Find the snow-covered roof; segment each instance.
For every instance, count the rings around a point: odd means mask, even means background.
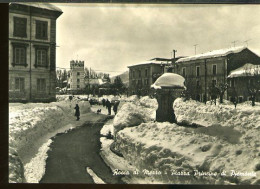
[[[246,48],[248,47],[242,46],[238,47],[235,47],[224,49],[215,50],[200,54],[195,55],[193,56],[189,56],[184,58],[180,58],[180,59],[176,61],[176,63],[189,61],[193,60],[209,58],[219,57],[226,56],[233,53],[238,53],[244,50],[244,49],[248,49]]]
[[[13,4],[20,4],[28,6],[30,6],[38,8],[50,10],[55,11],[62,12],[62,10],[56,6],[52,4],[48,3],[25,3],[21,2],[21,3],[16,2],[14,3],[10,3]]]
[[[127,67],[131,67],[141,65],[153,64],[162,65],[160,64],[165,65],[167,64],[171,61],[165,61],[159,60],[161,61],[155,60],[151,59],[153,60],[149,60],[137,63],[138,64],[134,64],[130,66]]]
[[[103,83],[102,79],[98,79],[96,78],[94,79],[90,79],[89,82],[90,85],[102,85],[104,82]]]
[[[162,87],[179,88],[185,88],[184,81],[185,83],[185,79],[180,75],[173,73],[165,73],[157,79],[153,85],[151,85],[152,88],[157,89],[161,89]]]
[[[228,77],[228,78],[241,77],[251,76],[258,75],[260,76],[260,65],[254,65],[250,63],[248,63],[243,66],[230,72],[229,76]]]

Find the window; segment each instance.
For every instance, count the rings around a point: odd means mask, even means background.
[[[13,18],[14,24],[14,28],[13,35],[17,37],[27,37],[26,28],[27,23],[27,19],[25,18],[15,17]]]
[[[217,83],[217,81],[216,80],[212,80],[212,86],[215,87]]]
[[[23,92],[24,90],[25,82],[24,78],[15,78],[15,91],[18,91]]]
[[[80,85],[77,85],[78,90],[80,87]]]
[[[218,74],[217,73],[217,65],[212,65],[213,76],[214,75]]]
[[[47,21],[42,21],[36,20],[36,39],[47,39],[47,35],[48,37],[47,33],[48,23]]]
[[[46,90],[46,80],[41,78],[42,79],[37,79],[37,91],[40,92],[45,92]]]
[[[200,85],[200,81],[198,79],[196,82],[196,87],[199,87]]]
[[[230,87],[235,87],[235,83],[234,79],[231,79],[230,82]]]
[[[48,46],[34,45],[35,49],[35,55],[36,53],[35,57],[36,55],[35,60],[35,67],[47,67],[48,65],[48,48],[49,48]]]
[[[37,52],[36,61],[36,65],[39,66],[46,66],[47,62],[47,54],[46,50],[42,49],[38,49]]]
[[[147,78],[148,74],[148,69],[145,69],[145,75]]]
[[[80,74],[80,72],[77,72],[78,77]]]
[[[196,66],[196,76],[200,76],[200,67],[198,66]]]
[[[26,59],[26,54],[27,46],[28,46],[27,44],[17,43],[12,43],[13,49],[13,61],[12,65],[14,66],[16,65],[20,65],[27,66]]]
[[[80,81],[80,79],[77,79],[77,83],[81,82]]]
[[[145,79],[145,85],[148,85],[148,79]]]
[[[182,68],[182,76],[185,77],[186,77],[186,68]]]

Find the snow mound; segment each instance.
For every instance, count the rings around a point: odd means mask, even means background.
[[[156,170],[166,174],[158,175],[153,178],[159,182],[181,184],[252,184],[259,183],[260,176],[259,171],[259,163],[260,159],[259,152],[256,147],[250,147],[241,139],[230,141],[226,140],[224,136],[236,131],[218,126],[219,130],[214,131],[215,127],[201,129],[187,128],[165,122],[166,123],[143,123],[137,127],[126,128],[117,133],[116,146],[127,160],[136,166],[140,170]],[[254,176],[249,176],[239,177],[231,176],[233,170],[239,172],[256,174]],[[188,176],[178,175],[177,172],[185,172],[191,174]],[[208,176],[201,176],[195,173],[197,172],[211,174]],[[224,171],[226,171],[227,176],[219,176]],[[174,171],[176,175],[171,175]],[[254,142],[258,141],[255,137]],[[234,136],[240,137],[234,133]],[[229,132],[225,134],[226,130]]]
[[[142,123],[154,120],[155,118],[155,112],[153,109],[144,107],[140,108],[138,105],[131,103],[125,103],[115,117],[113,123],[115,136],[116,134],[116,133],[126,127],[131,127],[140,125]]]
[[[128,103],[129,102],[134,102],[139,101],[139,99],[137,95],[133,95],[127,98]]]
[[[140,105],[148,108],[156,109],[158,108],[158,104],[156,99],[152,99],[148,96],[145,96],[141,98],[140,101]]]
[[[24,178],[23,173],[25,168],[27,169],[25,177],[30,181],[35,182],[31,175],[35,175],[35,171],[38,171],[37,175],[41,174],[43,169],[39,170],[34,168],[37,164],[33,159],[31,164],[27,164],[31,160],[32,156],[34,156],[33,152],[37,153],[39,146],[46,142],[44,140],[45,136],[56,131],[64,126],[68,124],[68,120],[74,120],[74,108],[76,103],[79,105],[81,114],[85,113],[90,112],[90,106],[88,102],[80,101],[73,101],[69,102],[65,101],[60,102],[46,103],[29,103],[25,104],[17,103],[9,103],[9,159],[10,157],[9,166],[9,182],[24,182]],[[41,156],[37,159],[42,159],[45,157]],[[42,151],[47,148],[45,146]],[[23,167],[26,163],[27,167]]]
[[[139,170],[152,170],[170,174],[154,175],[150,179],[157,181],[154,183],[183,184],[260,184],[260,144],[259,140],[260,124],[260,104],[253,107],[247,102],[238,104],[236,110],[232,104],[225,100],[223,104],[212,105],[209,103],[206,104],[192,100],[185,101],[181,98],[176,99],[173,106],[178,123],[198,124],[205,127],[194,128],[179,126],[176,124],[140,121],[134,125],[140,124],[136,127],[130,127],[132,122],[128,121],[126,118],[136,119],[130,116],[148,107],[145,102],[150,101],[146,96],[138,102],[125,106],[122,112],[119,111],[118,114],[122,113],[117,119],[113,126],[123,124],[117,131],[115,144],[115,148],[123,154],[124,158]],[[155,112],[156,107],[151,105],[148,111]],[[183,176],[182,173],[189,173],[191,176]],[[219,175],[223,172],[227,174],[223,176]],[[207,174],[207,176],[201,176],[198,174]]]
[[[157,89],[161,89],[161,87],[165,87],[178,88],[185,88],[184,84],[185,80],[182,76],[177,74],[171,73],[165,73],[157,79],[153,85],[151,85],[152,88]]]

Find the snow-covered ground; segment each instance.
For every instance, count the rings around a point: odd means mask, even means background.
[[[210,184],[260,184],[260,142],[259,138],[260,130],[260,103],[253,107],[247,102],[238,105],[236,109],[227,101],[223,104],[212,105],[209,103],[205,104],[191,100],[185,102],[179,97],[173,105],[178,122],[191,124],[195,123],[204,127],[195,128],[179,126],[176,124],[153,122],[156,109],[156,100],[145,97],[138,102],[130,103],[125,103],[115,117],[113,124],[116,136],[116,149],[122,153],[125,159],[134,167],[139,170],[139,174],[132,174],[129,182],[133,182],[141,178],[145,178],[147,182],[154,183]]]
[[[28,182],[33,183],[38,183],[45,171],[45,161],[47,157],[47,152],[52,141],[49,139],[59,133],[65,132],[68,130],[81,125],[85,121],[83,115],[79,122],[74,116],[74,108],[76,103],[79,104],[81,115],[90,112],[90,106],[87,101],[83,101],[79,98],[76,98],[70,101],[67,96],[59,96],[59,102],[47,103],[29,103],[25,104],[17,103],[10,103],[9,106],[9,182],[12,183]]]
[[[47,156],[47,151],[49,150],[49,146],[52,142],[51,138],[55,136],[58,133],[63,133],[83,124],[86,120],[83,115],[91,111],[91,109],[88,100],[88,95],[74,95],[72,100],[68,99],[70,95],[57,95],[57,102],[49,103],[29,103],[25,104],[19,103],[9,103],[9,183],[20,183],[24,182],[33,183],[38,183],[44,174]],[[90,95],[89,97],[94,98],[100,101],[104,98],[110,100],[131,101],[138,97],[133,97],[129,99],[125,96],[117,97],[111,95],[100,98],[94,97]],[[80,120],[77,122],[74,116],[75,109],[74,111],[75,104],[79,104],[81,116]],[[104,107],[102,113],[106,114],[108,112]],[[92,109],[92,111],[95,110],[96,106]],[[119,107],[120,109],[121,103]]]
[[[155,122],[155,114],[157,107],[157,101],[148,97],[138,99],[137,96],[121,97],[106,96],[105,99],[116,100],[121,100],[119,111],[115,118],[106,124],[101,131],[101,135],[107,135],[109,130],[116,140],[115,148],[123,154],[124,158],[118,156],[111,152],[110,147],[114,140],[105,137],[101,137],[102,146],[101,155],[115,174],[126,174],[124,180],[128,183],[171,183],[194,184],[198,183],[219,184],[260,184],[260,112],[260,104],[256,103],[255,107],[251,106],[249,101],[238,105],[236,109],[227,101],[223,104],[212,105],[209,103],[205,104],[190,100],[185,102],[179,97],[173,105],[178,122],[190,124],[195,123],[205,127],[193,128],[180,126],[166,122],[162,123]],[[90,108],[85,96],[75,96],[71,102],[66,95],[58,96],[58,102],[46,104],[42,103],[30,103],[26,104],[14,103],[9,103],[9,172],[9,182],[13,183],[22,182],[38,183],[45,171],[45,161],[47,157],[47,152],[52,141],[50,138],[61,132],[66,132],[75,127],[79,126],[85,121],[82,115],[81,121],[75,121],[74,112],[75,103],[79,103],[81,114],[89,112]],[[107,113],[104,108],[103,114]],[[98,182],[103,182],[97,178]]]

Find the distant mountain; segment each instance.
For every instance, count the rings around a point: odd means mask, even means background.
[[[128,86],[129,84],[129,71],[127,71],[123,73],[116,76],[111,77],[111,82],[114,82],[114,79],[118,76],[121,78],[122,82]]]

